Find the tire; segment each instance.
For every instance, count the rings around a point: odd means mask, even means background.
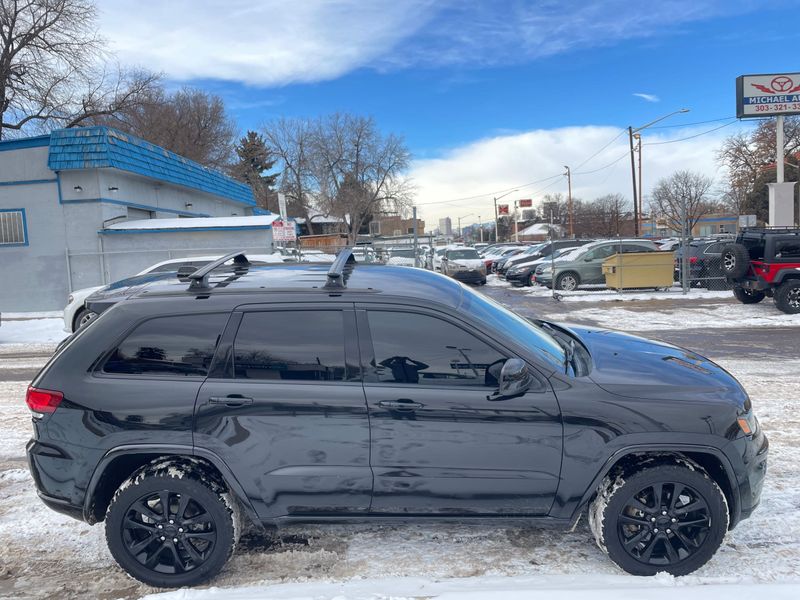
[[[590,524],[598,545],[623,570],[634,575],[652,576],[663,570],[677,577],[693,572],[709,561],[721,544],[729,526],[729,510],[724,494],[716,483],[696,464],[667,464],[646,468],[629,476],[620,476],[603,488],[590,507]],[[658,493],[660,502],[654,501]],[[693,506],[694,510],[684,510]]]
[[[568,271],[558,275],[555,281],[555,288],[562,291],[573,291],[577,289],[580,284],[580,277],[574,272]]]
[[[535,282],[533,281],[535,274],[531,273],[525,278],[524,283],[524,285],[529,287],[533,286]]]
[[[766,297],[766,293],[763,291],[746,289],[738,285],[733,288],[733,293],[735,297],[740,303],[747,304],[753,304],[761,302]]]
[[[486,277],[479,282],[479,285],[482,285],[480,286],[486,285],[487,281]]]
[[[724,247],[720,256],[721,266],[722,270],[726,277],[733,280],[740,279],[748,273],[750,266],[750,257],[749,252],[745,246],[741,244],[735,243]]]
[[[109,550],[119,565],[134,578],[148,585],[164,588],[196,585],[217,575],[233,553],[240,528],[237,506],[221,485],[207,476],[197,463],[186,461],[161,461],[139,470],[121,485],[113,497],[106,514],[106,537]],[[165,516],[162,502],[168,505],[169,511]],[[156,561],[151,565],[145,564],[150,560]]]
[[[785,313],[792,314],[800,313],[800,280],[790,280],[783,283],[775,290],[774,297],[774,301],[778,309]]]
[[[85,308],[81,308],[76,314],[73,319],[73,333],[88,323],[95,318],[97,314]]]

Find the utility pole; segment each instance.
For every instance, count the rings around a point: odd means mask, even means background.
[[[639,216],[637,197],[636,167],[635,162],[633,139],[633,129],[631,125],[628,128],[630,148],[631,169],[633,196],[633,208],[634,230],[634,238],[639,236]]]
[[[481,220],[480,214],[479,216],[478,214],[479,228],[480,242],[483,243],[483,230]]]
[[[568,180],[568,217],[569,221],[568,228],[569,236],[574,239],[574,220],[573,203],[571,187],[571,172],[569,166],[565,166],[566,171],[565,174]]]
[[[419,268],[418,243],[418,238],[417,215],[417,207],[413,206],[412,210],[413,226],[413,237],[414,259],[414,266]]]
[[[494,197],[494,214],[495,236],[495,244],[499,243],[498,230],[498,222],[497,203],[497,199],[498,198]]]
[[[518,202],[516,199],[514,202],[514,230],[515,242],[518,243],[518,223],[517,214]]]
[[[643,144],[640,132],[633,135],[637,139],[638,159],[638,194],[640,214],[643,214],[643,189],[642,166],[642,150]]]
[[[784,115],[777,115],[776,122],[776,180],[778,184],[785,182],[784,173],[785,150],[784,131]]]

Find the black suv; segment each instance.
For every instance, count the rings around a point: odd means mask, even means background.
[[[330,265],[249,266],[244,256],[224,267],[225,257],[188,275],[167,274],[91,305],[100,316],[71,336],[36,377],[27,393],[35,433],[26,450],[39,495],[49,507],[92,524],[105,520],[106,540],[115,559],[133,577],[159,587],[193,585],[216,575],[231,555],[243,525],[372,520],[492,519],[499,523],[530,519],[571,527],[586,513],[598,544],[621,568],[633,574],[690,573],[710,559],[730,529],[757,507],[765,474],[768,443],[753,413],[747,393],[731,375],[707,359],[677,347],[611,331],[526,320],[452,279],[421,269],[355,264],[347,249]]]

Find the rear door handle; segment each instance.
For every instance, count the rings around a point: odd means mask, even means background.
[[[231,395],[224,397],[209,397],[209,404],[222,405],[230,407],[235,407],[253,404],[253,398],[239,395]]]
[[[392,401],[380,401],[377,403],[379,407],[394,410],[412,410],[424,408],[424,404],[419,403],[404,399]]]

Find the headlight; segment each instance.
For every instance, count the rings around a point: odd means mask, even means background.
[[[538,273],[548,273],[552,272],[552,268],[551,264],[546,266],[538,267],[536,271]]]
[[[484,275],[486,272],[486,267],[482,262],[478,268],[479,272],[483,273]]]
[[[68,304],[70,304],[74,302],[74,297],[71,293],[68,297]]]
[[[757,434],[760,426],[758,420],[753,412],[750,411],[736,418],[740,428],[745,435],[750,436]]]
[[[523,268],[519,267],[513,267],[507,271],[509,275],[516,274],[522,272]]]

